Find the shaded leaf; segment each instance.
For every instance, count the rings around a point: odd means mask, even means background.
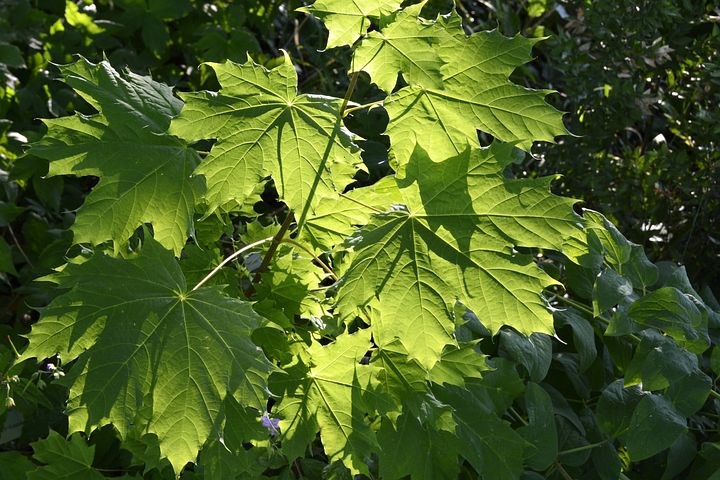
[[[66,380],[70,387],[68,406],[71,430],[90,431],[96,426],[112,423],[123,436],[141,429],[158,437],[162,454],[168,457],[176,470],[195,458],[199,449],[220,419],[224,397],[231,393],[244,405],[264,410],[266,402],[266,376],[273,367],[249,339],[252,330],[259,326],[260,320],[248,303],[222,296],[218,287],[208,287],[189,292],[179,266],[170,253],[148,237],[140,253],[127,259],[115,259],[98,253],[83,263],[71,263],[53,278],[63,289],[71,289],[53,300],[29,335],[30,345],[23,358],[36,357],[40,359],[59,354],[65,362],[78,358]]]

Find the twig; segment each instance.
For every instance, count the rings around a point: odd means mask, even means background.
[[[23,249],[14,232],[11,225],[9,224],[7,225],[8,231],[9,231],[15,245],[26,262],[31,268],[35,268],[33,264],[30,260],[26,253]]]
[[[192,291],[196,290],[200,287],[216,274],[220,269],[233,260],[245,252],[255,247],[274,239],[274,237],[267,237],[267,238],[254,242],[240,249],[229,256],[224,260],[207,275],[194,287],[193,287]]]
[[[286,217],[278,232],[271,238],[272,242],[265,255],[259,268],[257,269],[253,278],[253,283],[259,282],[261,273],[267,269],[275,252],[279,246],[285,234],[289,229],[294,219],[292,212],[288,212]]]

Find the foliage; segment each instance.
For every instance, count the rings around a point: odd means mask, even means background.
[[[550,36],[536,47],[537,60],[525,70],[516,72],[532,84],[547,84],[561,92],[550,99],[556,107],[574,114],[567,117],[569,130],[578,136],[561,138],[556,145],[538,145],[537,160],[526,162],[520,170],[545,175],[559,171],[565,175],[555,186],[556,192],[584,199],[588,207],[605,212],[633,240],[643,245],[654,260],[671,258],[686,265],[690,276],[699,284],[718,285],[720,264],[717,238],[720,203],[717,105],[720,100],[719,70],[720,34],[717,1],[692,2],[668,0],[593,2],[578,0],[528,2],[498,2],[498,9],[489,9],[484,1],[464,1],[469,16],[479,27],[492,28],[497,24],[506,36],[519,32],[535,37]]]
[[[548,91],[523,88],[515,82],[537,41],[483,30],[468,36],[458,10],[438,2],[359,1],[347,10],[328,0],[295,9],[262,2],[200,7],[200,3],[154,1],[54,3],[41,8],[20,0],[3,6],[33,18],[5,40],[6,110],[20,132],[5,134],[0,223],[9,232],[0,247],[0,261],[11,296],[0,359],[3,399],[0,468],[20,478],[353,478],[708,478],[720,468],[718,429],[720,360],[720,306],[709,290],[694,290],[683,267],[651,260],[606,218],[550,191],[557,177],[516,178],[513,173],[535,143],[566,134],[560,112],[543,101]],[[36,82],[60,110],[33,109],[14,95]],[[249,32],[301,35],[301,21],[309,37],[282,53],[268,34],[261,43]],[[323,57],[303,45],[328,46],[330,62],[350,74],[342,81],[309,61]],[[48,83],[47,58],[57,61],[64,86]],[[115,69],[142,50],[129,66],[151,72],[150,76]],[[25,114],[48,116],[41,136]],[[327,44],[316,21],[304,11],[328,23]],[[34,47],[21,42],[34,35],[42,37]],[[225,38],[227,50],[207,50]],[[26,48],[42,51],[32,64]],[[19,146],[33,139],[26,154]]]

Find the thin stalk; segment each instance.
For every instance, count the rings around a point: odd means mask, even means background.
[[[14,344],[14,343],[9,335],[6,338],[16,358],[20,358],[21,355],[19,353]]]
[[[711,396],[716,399],[720,399],[720,393],[719,393],[713,389],[711,389],[710,392],[710,396]]]
[[[329,266],[318,257],[313,254],[313,252],[303,245],[296,241],[291,239],[281,239],[280,242],[290,244],[295,246],[299,248],[305,252],[313,258],[323,269],[327,273],[332,277],[334,281],[338,281],[340,279]]]
[[[524,426],[528,426],[528,422],[512,407],[510,407],[509,410]]]
[[[341,112],[341,118],[344,117],[344,113],[357,84],[360,72],[358,71],[352,74],[349,85],[347,90],[340,110]]]
[[[351,113],[355,111],[373,107],[374,106],[383,104],[384,100],[379,100],[377,101],[376,101],[361,105],[359,105],[343,110],[343,117],[345,117]]]
[[[583,304],[574,300],[560,296],[556,296],[555,298],[560,301],[587,314],[594,318],[598,318],[604,321],[609,324],[609,320],[608,320],[601,316],[596,316],[590,308]]]
[[[274,237],[267,237],[267,238],[254,242],[240,249],[229,256],[224,260],[207,275],[191,290],[194,291],[201,287],[205,283],[217,273],[220,269],[233,260],[245,252],[262,244],[274,239]]]
[[[28,265],[32,268],[34,268],[33,264],[30,260],[17,238],[11,225],[8,223],[7,227],[10,234],[16,247]]]
[[[265,256],[264,257],[260,266],[257,270],[253,278],[253,283],[257,283],[260,279],[260,274],[267,269],[275,252],[279,246],[285,234],[289,229],[293,221],[294,215],[289,211],[284,221],[279,230],[273,238],[272,236],[272,242]]]
[[[562,477],[566,480],[574,480],[572,476],[569,474],[559,462],[556,462],[555,464]]]
[[[600,446],[604,445],[608,441],[606,440],[603,441],[579,447],[569,449],[558,452],[558,456],[566,455],[580,452],[593,449]]]

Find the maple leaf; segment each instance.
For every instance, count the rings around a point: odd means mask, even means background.
[[[195,173],[206,178],[207,190],[205,197],[211,211],[220,208],[230,208],[242,203],[264,177],[271,175],[280,196],[298,215],[298,222],[303,223],[306,217],[324,196],[340,191],[352,181],[356,164],[360,164],[359,148],[353,143],[351,134],[342,125],[340,110],[342,100],[326,96],[297,94],[297,73],[286,53],[283,63],[270,71],[251,61],[241,65],[230,61],[223,64],[208,64],[215,72],[221,87],[220,92],[181,93],[186,103],[180,115],[172,121],[170,132],[191,142],[206,139],[217,139],[211,150]]]
[[[478,146],[477,130],[481,130],[502,141],[511,142],[528,151],[534,141],[553,141],[555,136],[567,133],[562,121],[562,113],[546,103],[544,97],[552,91],[527,89],[509,82],[508,78],[515,68],[531,60],[531,48],[538,40],[521,37],[507,38],[496,32],[480,32],[465,38],[459,17],[454,13],[447,17],[441,17],[427,28],[439,30],[436,36],[443,38],[434,49],[444,64],[441,68],[442,88],[432,87],[422,84],[412,84],[387,97],[383,104],[390,118],[387,131],[391,141],[391,152],[397,165],[405,165],[417,143],[439,160],[461,153],[467,145]]]
[[[244,405],[264,410],[266,403],[266,377],[273,367],[248,337],[261,322],[248,303],[221,295],[221,287],[208,287],[188,292],[180,267],[170,252],[148,237],[139,254],[124,260],[97,254],[83,263],[71,263],[53,277],[60,287],[70,290],[53,299],[29,335],[30,345],[22,358],[44,358],[57,354],[66,362],[78,360],[65,378],[70,387],[68,406],[70,429],[88,432],[100,425],[112,423],[124,438],[128,432],[141,430],[158,435],[161,453],[167,456],[178,472],[187,461],[193,460],[220,417],[224,397],[232,394]]]
[[[443,89],[441,68],[445,62],[440,57],[433,46],[445,40],[448,35],[444,28],[438,28],[421,20],[418,16],[425,2],[404,9],[396,13],[387,21],[381,22],[380,30],[371,32],[360,44],[354,52],[352,71],[366,71],[376,85],[389,94],[393,90],[397,82],[398,72],[402,73],[403,78],[408,84],[431,88]]]
[[[273,414],[281,418],[280,427],[283,452],[291,461],[303,455],[308,444],[312,441],[319,429],[325,453],[331,461],[341,461],[354,472],[368,472],[363,459],[379,447],[373,431],[363,418],[369,411],[364,395],[376,370],[373,366],[359,364],[362,358],[371,346],[369,330],[361,330],[352,335],[343,334],[337,337],[335,343],[325,346],[315,343],[306,351],[308,360],[299,360],[283,372],[273,374],[270,379],[270,390],[277,395],[282,395],[282,399],[273,410]]]
[[[156,240],[179,255],[193,229],[193,215],[196,196],[202,191],[202,185],[190,175],[200,159],[185,143],[167,134],[171,119],[180,112],[183,103],[173,96],[171,87],[132,73],[119,74],[106,60],[95,65],[82,57],[77,63],[59,67],[66,82],[100,113],[89,117],[78,113],[74,116],[43,120],[48,127],[48,133],[30,149],[30,153],[50,161],[48,175],[100,176],[100,182],[87,197],[72,228],[75,242],[97,244],[110,240],[122,245],[143,223],[152,223]]]
[[[48,437],[33,443],[34,459],[46,465],[29,472],[27,476],[28,480],[59,480],[63,479],[74,480],[101,480],[106,478],[92,467],[94,457],[95,445],[89,446],[79,434],[73,435],[67,440],[55,431],[50,430]]]
[[[377,215],[348,242],[357,250],[352,264],[344,276],[338,294],[338,306],[342,312],[353,312],[356,306],[372,305],[378,308],[372,326],[375,343],[383,345],[398,337],[412,357],[416,358],[428,369],[433,366],[445,346],[454,342],[451,336],[455,329],[453,307],[458,300],[474,312],[494,334],[502,325],[509,325],[527,336],[533,332],[553,333],[553,319],[541,295],[543,289],[556,283],[534,264],[531,255],[515,253],[514,247],[544,248],[561,250],[563,239],[577,229],[577,218],[572,209],[573,200],[555,196],[548,192],[552,178],[514,180],[505,178],[501,172],[512,160],[510,145],[495,142],[490,148],[472,150],[435,164],[419,146],[401,177],[396,179],[403,201],[386,213]]]
[[[390,14],[400,8],[402,0],[316,0],[311,6],[297,9],[302,12],[309,13],[323,21],[329,33],[326,49],[353,44],[357,39],[366,34],[373,19],[377,19]]]

